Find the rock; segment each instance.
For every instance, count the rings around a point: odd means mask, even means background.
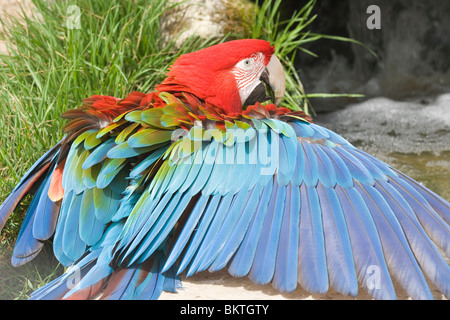
[[[396,100],[411,97],[427,96],[450,92],[450,36],[450,2],[445,0],[416,1],[400,0],[380,0],[340,1],[324,0],[317,3],[314,10],[318,17],[309,27],[313,32],[348,37],[359,41],[376,52],[377,58],[364,47],[346,42],[323,39],[309,44],[306,48],[318,54],[318,59],[304,54],[298,55],[297,66],[301,71],[300,75],[307,93],[317,92],[330,93],[364,93],[366,97],[385,96]],[[316,110],[331,110],[345,105],[348,101],[335,99],[315,99]],[[380,10],[380,29],[371,29],[366,26],[369,15],[366,8],[375,4]]]
[[[162,20],[162,37],[166,39],[171,38],[176,38],[176,46],[180,47],[189,37],[194,36],[206,39],[210,37],[222,37],[228,33],[241,34],[248,34],[254,4],[246,0],[192,0],[188,1],[170,0],[168,4],[178,4],[166,12]]]
[[[399,102],[383,97],[373,98],[361,103],[351,105],[344,109],[320,116],[316,119],[318,123],[342,135],[358,147],[363,147],[367,152],[388,154],[394,152],[419,154],[425,152],[431,152],[437,155],[450,150],[450,94],[444,94],[433,100],[429,99],[414,100],[407,102]]]
[[[450,94],[443,94],[434,99],[426,98],[400,102],[383,97],[373,98],[361,103],[351,105],[341,110],[318,116],[314,121],[340,134],[352,144],[384,161],[422,183],[449,201],[450,198]]]

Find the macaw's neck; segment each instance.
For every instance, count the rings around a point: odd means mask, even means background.
[[[197,98],[223,110],[228,114],[242,113],[242,106],[240,97],[236,86],[236,82],[232,74],[223,72],[225,73],[220,73],[213,77],[206,75],[198,74],[197,77],[189,77],[189,79],[196,79],[199,81],[186,81],[181,74],[181,76],[169,75],[163,82],[156,87],[156,92],[166,92],[180,97],[184,93],[188,93],[193,95]]]

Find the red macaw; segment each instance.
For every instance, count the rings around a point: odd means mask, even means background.
[[[376,299],[395,299],[396,295],[392,282],[394,278],[413,299],[433,299],[427,281],[431,282],[449,299],[450,269],[438,247],[449,257],[449,232],[450,206],[448,202],[397,170],[354,147],[339,135],[313,123],[305,113],[275,106],[282,100],[285,89],[284,71],[270,44],[262,40],[236,40],[217,45],[179,57],[171,67],[166,79],[151,93],[132,92],[124,99],[96,95],[86,99],[80,108],[63,113],[63,117],[69,120],[64,129],[66,135],[33,165],[0,207],[0,229],[25,195],[33,194],[14,249],[11,264],[19,266],[34,258],[47,240],[53,237],[54,254],[63,265],[70,268],[60,277],[33,293],[31,299],[156,299],[163,290],[174,291],[180,286],[179,275],[185,271],[187,276],[203,270],[217,271],[227,266],[230,274],[238,277],[247,276],[257,284],[271,283],[283,293],[295,290],[298,284],[310,293],[323,294],[331,287],[339,293],[356,296],[359,284]],[[261,104],[269,99],[265,89],[269,89],[274,104]],[[75,284],[73,278],[75,270],[78,276]]]

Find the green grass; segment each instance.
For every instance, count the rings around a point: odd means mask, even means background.
[[[35,8],[30,15],[23,12],[21,17],[2,19],[3,30],[0,35],[9,45],[9,54],[0,56],[0,99],[2,111],[0,121],[2,133],[0,137],[0,203],[4,200],[21,177],[34,162],[63,136],[62,129],[64,122],[59,116],[66,110],[78,106],[82,99],[93,94],[101,94],[122,97],[134,90],[148,92],[163,79],[169,65],[181,54],[193,51],[227,39],[252,37],[266,39],[276,46],[276,50],[287,70],[287,91],[284,106],[311,112],[307,98],[293,64],[296,53],[314,54],[301,47],[309,42],[332,37],[310,33],[306,28],[317,18],[311,14],[315,1],[311,1],[288,20],[280,21],[278,10],[282,0],[262,2],[251,16],[250,30],[245,34],[233,35],[219,39],[203,39],[189,38],[180,49],[174,46],[174,39],[167,43],[160,38],[161,22],[165,10],[169,9],[164,0],[104,1],[95,0],[63,1],[33,0]],[[54,261],[44,266],[40,263],[33,262],[17,269],[8,266],[3,257],[0,261],[0,299],[26,299],[29,293],[56,276],[61,270]],[[9,220],[0,236],[0,253],[8,258],[21,222],[28,201],[24,202]],[[72,19],[77,13],[67,9],[74,4],[78,6],[80,15],[80,29],[67,27],[67,21]]]

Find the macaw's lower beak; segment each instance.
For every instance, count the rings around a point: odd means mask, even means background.
[[[278,58],[274,55],[272,55],[271,59],[262,73],[260,77],[261,83],[255,87],[244,103],[244,106],[252,105],[258,102],[262,103],[270,99],[277,105],[280,103],[284,96],[286,86],[285,73],[281,63]]]

